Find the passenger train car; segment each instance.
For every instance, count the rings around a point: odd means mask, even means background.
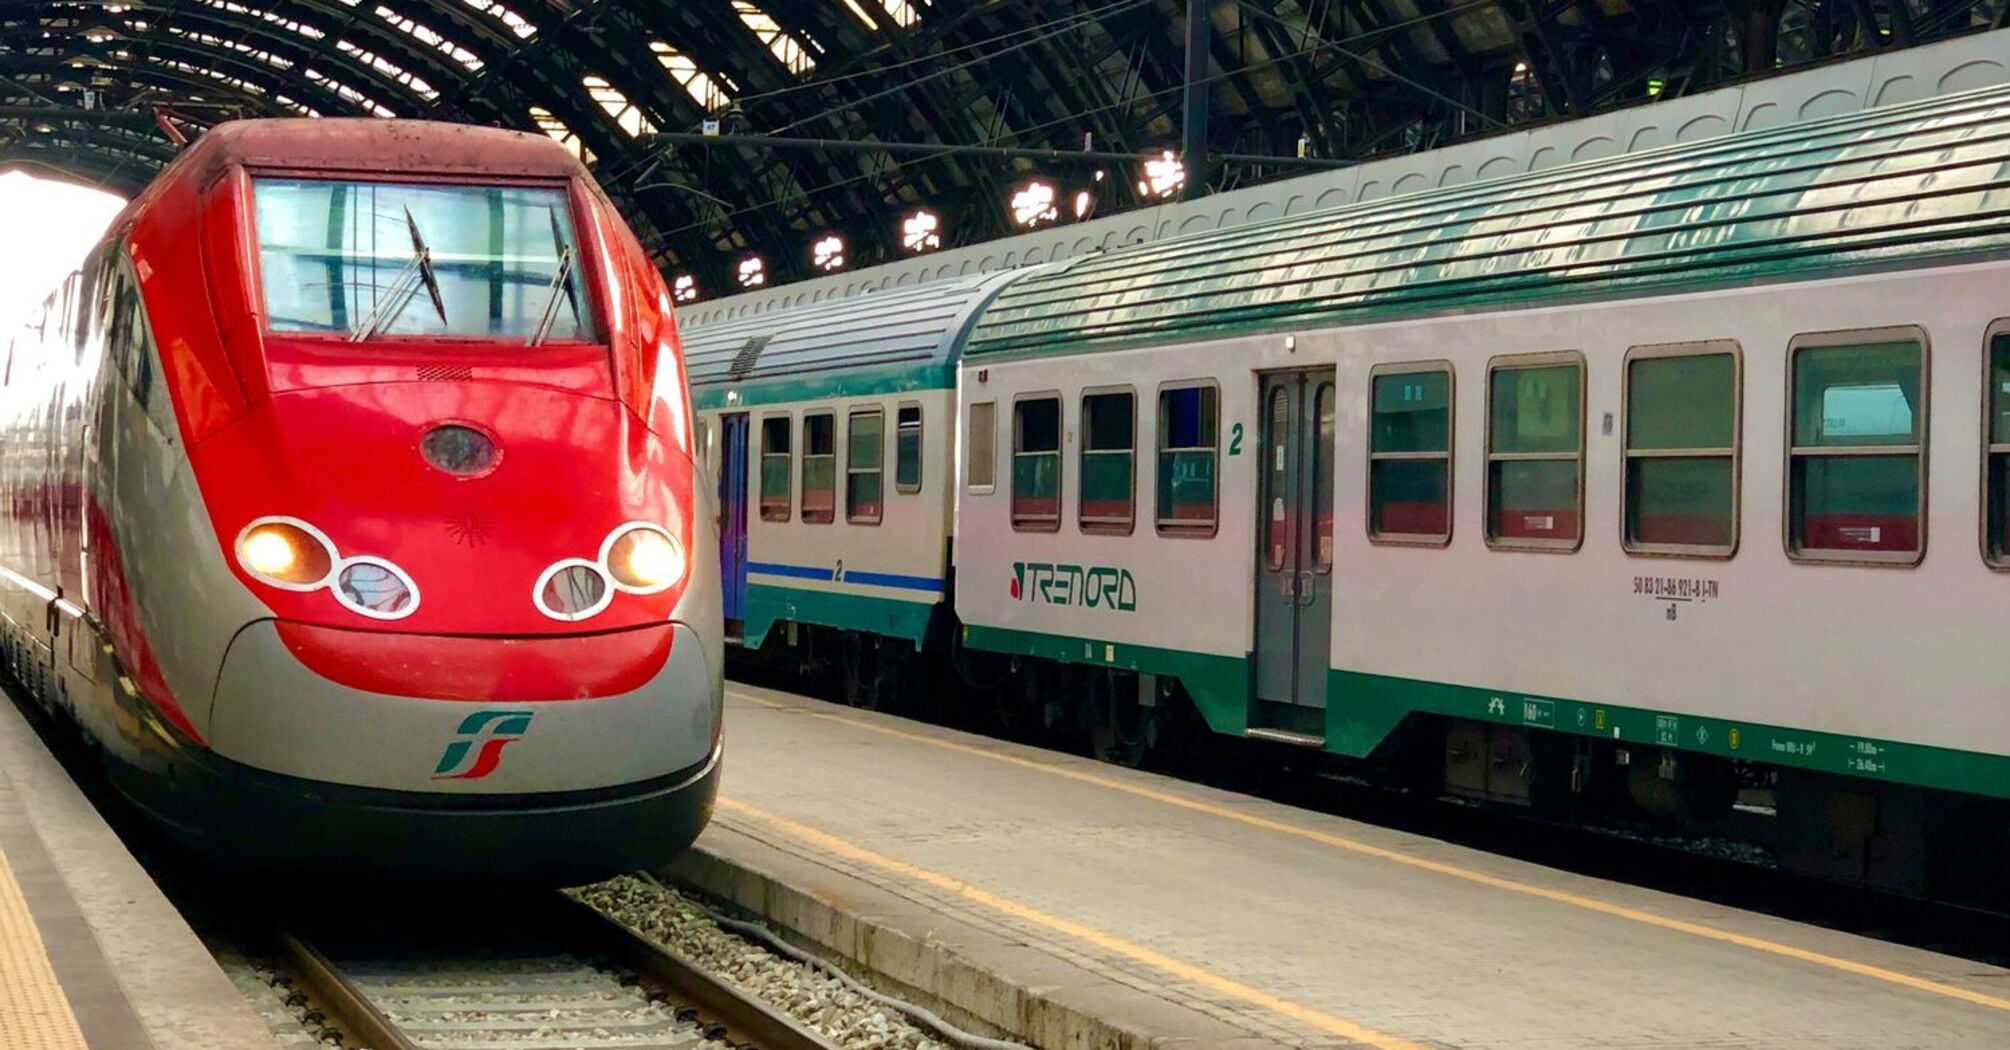
[[[955,669],[1009,666],[1117,759],[1139,760],[1186,714],[1215,732],[1357,760],[1439,791],[1570,814],[1596,812],[1716,828],[1736,802],[1773,815],[1770,845],[1785,868],[1935,897],[2004,896],[2010,877],[2010,678],[1996,620],[2010,605],[2010,90],[1997,88],[1384,200],[1034,267],[989,296],[955,346],[956,416],[924,424],[957,432],[954,491],[925,490],[952,525],[952,641],[931,658]],[[880,430],[843,430],[862,402],[833,399],[853,373],[829,359],[819,382],[748,409],[741,378],[706,363],[744,348],[759,319],[692,334],[702,412],[713,432],[754,434],[719,458],[730,498],[759,461],[773,498],[810,506],[813,492],[884,456]],[[898,340],[924,287],[769,314],[771,329],[861,360]],[[803,572],[872,572],[925,539],[886,522],[798,548]],[[802,418],[826,418],[844,455],[816,468],[790,442]],[[867,386],[888,413],[900,395]],[[745,504],[723,504],[729,533]]]
[[[848,697],[873,706],[916,692],[917,653],[951,642],[949,593],[956,357],[980,308],[1018,275],[1010,272],[947,280],[875,296],[870,312],[846,301],[714,326],[692,350],[691,378],[701,411],[700,439],[719,468],[720,506],[734,508],[721,522],[725,613],[743,646],[759,651],[778,624],[800,662],[843,677]]]
[[[712,810],[721,752],[723,642],[710,495],[694,483],[689,399],[666,287],[640,246],[578,162],[545,136],[405,121],[298,120],[226,123],[200,138],[129,205],[85,263],[7,343],[0,400],[0,592],[8,669],[38,700],[72,718],[101,749],[112,781],[147,813],[204,854],[229,864],[552,879],[590,876],[665,862],[693,840]]]

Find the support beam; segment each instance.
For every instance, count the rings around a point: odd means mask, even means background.
[[[1211,174],[1208,150],[1210,103],[1210,84],[1207,76],[1210,40],[1213,34],[1210,20],[1211,0],[1186,0],[1186,13],[1182,162],[1185,168],[1185,198],[1192,199],[1206,195]]]

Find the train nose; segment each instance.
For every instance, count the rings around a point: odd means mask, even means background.
[[[201,452],[260,482],[215,493],[211,509],[238,574],[277,620],[418,635],[522,636],[606,631],[674,620],[699,551],[690,534],[694,469],[686,453],[649,430],[618,402],[565,391],[476,381],[467,383],[388,383],[296,390],[275,398]],[[572,601],[590,588],[596,601]]]
[[[212,747],[223,757],[265,771],[336,784],[404,791],[518,793],[567,792],[636,783],[688,770],[706,761],[718,739],[719,699],[712,659],[693,627],[678,622],[576,636],[453,637],[350,630],[282,620],[262,620],[241,631],[225,655],[212,708]]]

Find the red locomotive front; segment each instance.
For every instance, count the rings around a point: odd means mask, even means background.
[[[722,660],[715,547],[695,476],[683,371],[664,282],[575,158],[542,136],[416,122],[323,120],[228,123],[207,135],[133,203],[85,271],[103,318],[75,340],[97,363],[59,385],[86,425],[44,433],[43,443],[86,450],[46,483],[84,493],[73,541],[56,538],[46,588],[89,598],[79,626],[101,624],[117,663],[102,703],[68,700],[107,749],[116,780],[143,808],[225,860],[403,870],[582,875],[661,862],[688,844],[708,816],[717,776]]]

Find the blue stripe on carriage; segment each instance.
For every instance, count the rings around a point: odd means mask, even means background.
[[[940,593],[944,590],[944,581],[939,578],[853,570],[846,572],[843,582],[863,585]],[[746,571],[756,574],[825,581],[834,581],[835,575],[833,568],[814,566],[802,566],[773,563],[748,562]]]

